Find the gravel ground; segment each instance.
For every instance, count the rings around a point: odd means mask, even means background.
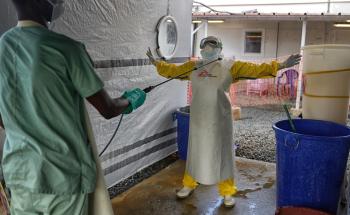
[[[234,137],[234,143],[237,147],[236,151],[236,155],[247,158],[269,162],[275,162],[275,141],[274,132],[271,126],[276,122],[286,119],[286,116],[282,109],[281,105],[263,105],[265,106],[247,107],[242,107],[241,111],[241,120],[234,121],[233,125]]]
[[[281,105],[261,105],[263,106],[247,107],[242,107],[242,113],[241,120],[234,121],[233,125],[234,135],[234,142],[237,147],[236,151],[236,155],[247,158],[269,162],[275,162],[275,136],[272,126],[275,122],[287,119],[286,115]],[[348,125],[350,126],[350,121],[348,121]]]

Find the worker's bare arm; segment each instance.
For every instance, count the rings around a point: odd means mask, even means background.
[[[128,107],[129,103],[130,102],[126,99],[121,97],[120,98],[112,99],[104,89],[101,90],[88,98],[87,99],[91,105],[92,104],[104,118],[109,119],[110,119],[119,115],[123,113],[124,110]]]

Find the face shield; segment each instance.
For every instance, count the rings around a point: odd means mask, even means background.
[[[212,60],[220,57],[220,56],[222,49],[222,45],[221,41],[218,38],[211,36],[208,37],[201,40],[200,45],[201,50],[200,52],[203,59],[208,60]]]
[[[207,37],[201,40],[200,45],[200,49],[204,49],[206,45],[208,45],[212,47],[213,48],[221,48],[222,50],[222,42],[217,38],[213,36],[208,36],[210,37]]]

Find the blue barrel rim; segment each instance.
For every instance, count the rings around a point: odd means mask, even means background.
[[[277,123],[288,122],[288,120],[282,120],[273,124],[272,128],[276,131],[284,132],[293,135],[301,135],[306,138],[318,138],[333,139],[346,138],[350,138],[350,134],[348,135],[330,136],[323,136],[313,135],[298,133],[280,128],[275,125],[279,124]],[[292,121],[307,121],[316,122],[320,122],[331,125],[334,125],[346,128],[350,130],[350,127],[344,125],[329,121],[322,120],[308,119],[292,119]]]
[[[191,114],[186,112],[180,111],[180,109],[176,109],[175,113],[178,114],[186,115],[190,115]]]

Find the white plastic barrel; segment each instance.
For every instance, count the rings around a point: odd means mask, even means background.
[[[328,45],[315,45],[305,46],[303,49],[303,72],[305,75],[306,81],[304,94],[302,104],[303,117],[307,119],[314,119],[330,121],[342,124],[346,124],[348,114],[350,87],[350,45],[326,44]],[[320,74],[311,74],[314,73],[319,73],[327,70],[328,72]],[[347,71],[331,72],[336,70],[345,70]]]

